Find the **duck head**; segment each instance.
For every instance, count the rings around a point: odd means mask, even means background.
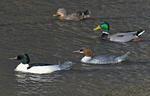
[[[21,54],[15,57],[9,59],[13,60],[17,60],[21,61],[21,63],[25,64],[29,64],[30,60],[29,56],[27,55],[29,54],[23,54],[25,53]]]
[[[85,63],[89,63],[89,62],[92,58],[93,55],[91,50],[87,48],[82,48],[84,49],[77,50],[73,52],[79,53],[83,53],[85,55],[81,60],[81,62]]]
[[[100,29],[103,30],[103,33],[109,34],[109,23],[105,21],[103,22],[99,25],[93,29],[95,31]]]
[[[66,14],[66,10],[63,8],[59,8],[55,14],[52,15],[55,16],[65,16]]]
[[[82,49],[74,51],[72,52],[78,53],[82,53],[86,56],[88,57],[92,57],[93,55],[91,50],[87,48],[82,48]]]

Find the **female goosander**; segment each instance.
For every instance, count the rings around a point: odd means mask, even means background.
[[[116,42],[125,42],[132,41],[136,42],[141,40],[140,36],[146,31],[142,30],[132,32],[122,33],[110,34],[109,31],[109,26],[108,22],[105,21],[103,22],[95,28],[94,29],[94,30],[103,29],[103,31],[101,37],[103,40],[108,40]]]
[[[39,63],[35,64],[29,64],[30,60],[29,56],[27,55],[29,54],[21,54],[13,58],[9,58],[12,60],[18,60],[22,62],[16,67],[15,71],[18,71],[31,73],[42,74],[51,73],[55,71],[62,70],[66,69],[72,66],[72,62],[68,61],[63,63],[64,64],[59,64],[55,65],[51,64],[37,64]]]
[[[109,63],[113,64],[118,63],[124,61],[130,52],[128,52],[125,54],[121,56],[93,56],[92,51],[91,50],[87,48],[82,48],[84,49],[81,49],[73,52],[79,53],[83,53],[85,55],[81,60],[81,62],[85,63],[94,64],[111,64]]]
[[[55,16],[59,16],[59,19],[62,20],[79,20],[87,18],[91,17],[90,16],[90,12],[88,10],[84,11],[79,11],[75,13],[69,14],[67,14],[66,10],[63,8],[59,8],[55,14],[52,15]]]

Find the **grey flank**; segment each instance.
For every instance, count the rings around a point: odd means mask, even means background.
[[[72,62],[71,61],[67,61],[62,64],[59,64],[60,70],[64,70],[70,68],[72,66]]]
[[[124,61],[130,53],[131,52],[127,52],[127,53],[121,56],[96,56],[92,58],[92,59],[88,61],[88,63],[99,64],[104,64],[117,63]]]

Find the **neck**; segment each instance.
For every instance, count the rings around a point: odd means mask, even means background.
[[[21,63],[24,64],[29,64],[30,62],[30,61],[29,57],[26,58],[21,60]]]
[[[65,17],[66,16],[66,12],[62,13],[61,12],[60,16]]]
[[[64,20],[66,18],[66,14],[62,14],[58,17],[62,20]]]
[[[104,40],[108,39],[109,33],[102,33],[101,38],[103,40]]]
[[[93,57],[89,56],[84,56],[81,60],[81,62],[88,63],[88,61]]]
[[[25,63],[21,63],[23,62],[19,63],[25,65]],[[27,64],[27,63],[26,62],[26,64]]]
[[[30,64],[28,63],[23,63],[21,62],[20,64],[26,65],[24,64]]]
[[[20,62],[22,63],[20,64],[29,64],[29,61],[24,60]]]
[[[105,30],[101,33],[105,34],[109,34],[109,31],[107,30]]]

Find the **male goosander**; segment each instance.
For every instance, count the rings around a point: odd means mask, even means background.
[[[22,62],[16,67],[15,71],[18,71],[31,73],[42,74],[51,73],[55,71],[62,70],[64,70],[71,67],[72,66],[72,62],[68,61],[67,61],[62,64],[52,65],[54,64],[40,64],[42,63],[38,64],[39,63],[35,64],[29,64],[30,60],[29,56],[27,55],[29,54],[21,54],[13,58],[9,58],[12,60],[18,60]]]
[[[91,50],[87,48],[82,48],[84,49],[81,49],[73,52],[79,53],[83,53],[85,55],[81,60],[81,62],[85,63],[94,64],[111,64],[109,63],[113,64],[118,63],[124,61],[130,52],[128,52],[125,54],[121,56],[93,56],[92,51]]]
[[[123,42],[124,43],[125,42],[132,41],[136,42],[141,40],[140,36],[146,31],[142,30],[136,31],[131,32],[123,33],[110,34],[109,31],[109,26],[108,22],[105,21],[103,22],[95,28],[94,29],[94,30],[103,29],[103,31],[101,37],[103,40],[108,40],[116,42]]]
[[[55,14],[52,15],[55,16],[59,16],[59,19],[62,20],[79,20],[87,18],[91,17],[90,16],[90,12],[88,10],[84,11],[79,11],[71,14],[67,14],[66,10],[63,8],[59,8]]]

